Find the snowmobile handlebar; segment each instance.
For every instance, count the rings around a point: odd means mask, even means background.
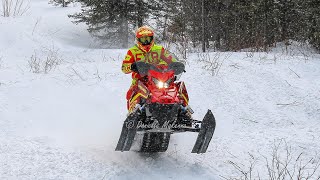
[[[184,72],[185,72],[185,66],[183,63],[179,62],[173,62],[168,65],[167,68],[163,69],[160,68],[152,64],[140,61],[136,62],[134,62],[131,66],[133,71],[140,74],[140,75],[145,76],[147,75],[149,70],[153,70],[161,72],[165,72],[173,70],[175,75],[178,75]]]

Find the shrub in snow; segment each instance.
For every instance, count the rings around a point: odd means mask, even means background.
[[[320,160],[318,156],[310,156],[310,154],[301,152],[300,154],[294,154],[292,151],[292,147],[289,146],[286,141],[282,140],[279,142],[275,142],[270,155],[262,155],[264,162],[262,162],[256,157],[249,153],[251,159],[247,162],[236,162],[232,160],[228,161],[229,164],[233,166],[238,173],[237,173],[236,177],[229,177],[224,179],[233,180],[248,180],[259,179],[278,180],[282,179],[283,180],[288,179],[292,180],[295,179],[297,180],[320,179]]]
[[[1,10],[2,10],[1,14],[3,17],[7,17],[14,16],[12,17],[19,16],[20,16],[26,13],[30,7],[30,5],[29,7],[30,1],[20,0],[2,0],[1,7],[2,5]]]
[[[231,53],[225,55],[221,55],[221,53],[220,52],[216,52],[213,54],[207,53],[209,52],[206,52],[202,53],[198,53],[198,55],[199,61],[204,63],[205,64],[203,68],[210,71],[212,76],[218,75],[219,72],[223,64],[224,60],[228,59],[230,57]]]
[[[29,59],[28,63],[30,67],[30,71],[34,73],[40,73],[40,65],[41,61],[39,57],[38,59],[36,52],[35,54],[31,56],[30,61]]]
[[[40,56],[35,52],[34,54],[33,54],[28,62],[30,69],[31,72],[36,73],[40,73],[42,72],[47,74],[47,73],[56,68],[57,65],[61,64],[62,60],[62,59],[59,55],[58,50],[53,47],[54,48],[48,49],[47,49],[41,54],[45,54]]]

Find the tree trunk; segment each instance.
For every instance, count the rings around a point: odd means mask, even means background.
[[[268,13],[267,1],[265,0],[264,3],[264,33],[263,37],[264,51],[267,51],[268,42],[267,37],[268,39],[268,17],[267,13]]]
[[[128,19],[126,17],[122,17],[121,22],[121,26],[119,30],[120,30],[119,33],[120,37],[119,38],[121,41],[121,47],[124,48],[128,48],[128,44],[129,32],[129,28]]]
[[[141,7],[143,3],[143,2],[140,1],[142,0],[135,0],[136,6],[136,10],[137,16],[136,14],[137,22],[137,26],[139,27],[143,26],[143,17],[141,15],[144,13],[142,12],[141,11],[142,8]]]
[[[219,50],[220,50],[221,46],[221,27],[222,29],[221,22],[221,15],[220,11],[221,13],[220,1],[217,1],[214,6],[215,6],[215,17],[216,15],[215,22],[215,48]]]
[[[202,51],[205,52],[206,51],[205,42],[205,20],[204,17],[205,19],[204,14],[204,0],[202,0]]]

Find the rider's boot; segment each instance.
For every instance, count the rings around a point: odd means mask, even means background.
[[[187,106],[183,107],[182,108],[181,115],[183,123],[187,124],[186,125],[191,127],[192,126],[192,122],[193,120],[192,115],[194,112],[188,104]]]

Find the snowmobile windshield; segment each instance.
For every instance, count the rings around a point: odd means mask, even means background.
[[[174,71],[174,74],[177,75],[178,75],[184,72],[185,66],[182,62],[173,62],[166,66],[161,65],[157,66],[147,63],[140,61],[138,62],[136,62],[136,64],[139,74],[143,76],[147,75],[149,70],[155,70],[153,71],[163,72]]]
[[[171,62],[173,63],[169,64],[168,69],[168,71],[173,70],[176,76],[177,75],[182,74],[185,70],[185,65],[181,62]]]

